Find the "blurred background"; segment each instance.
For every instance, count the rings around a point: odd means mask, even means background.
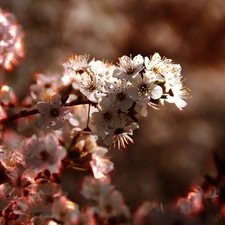
[[[109,155],[111,156],[116,168],[112,175],[113,184],[123,195],[129,206],[135,208],[144,200],[153,200],[165,202],[173,201],[180,196],[185,196],[193,184],[201,184],[204,174],[215,175],[215,169],[211,152],[216,151],[221,157],[225,158],[224,146],[225,99],[225,39],[225,5],[223,0],[129,0],[120,1],[108,0],[62,0],[24,0],[20,1],[10,0],[0,0],[0,6],[3,10],[12,12],[16,17],[24,32],[24,42],[26,57],[21,61],[20,65],[6,75],[10,84],[21,99],[29,92],[29,85],[33,80],[34,73],[59,73],[63,71],[62,64],[73,54],[90,54],[91,58],[102,59],[117,62],[119,57],[126,54],[149,56],[157,52],[162,56],[173,59],[175,63],[181,64],[183,76],[187,79],[185,83],[191,90],[192,99],[187,100],[188,105],[181,111],[173,105],[167,104],[157,111],[149,107],[149,117],[140,119],[140,129],[135,131],[134,138],[135,143],[122,151],[110,151]],[[63,187],[70,197],[75,199],[78,197],[73,197],[75,181],[81,179],[81,174],[74,178],[72,173],[68,174],[69,178],[63,178]]]

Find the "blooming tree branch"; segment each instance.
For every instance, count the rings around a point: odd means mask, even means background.
[[[62,64],[64,70],[63,74],[35,74],[35,83],[31,84],[27,95],[19,104],[12,88],[5,84],[1,84],[0,93],[0,224],[45,225],[56,225],[60,224],[71,225],[103,225],[188,224],[205,224],[206,218],[213,224],[224,224],[225,220],[224,202],[225,190],[225,173],[224,162],[218,155],[214,154],[214,158],[218,174],[215,178],[206,174],[204,184],[198,186],[194,186],[186,196],[178,199],[170,204],[163,204],[147,201],[142,203],[135,212],[131,212],[122,195],[111,183],[110,174],[115,166],[107,154],[114,149],[123,149],[134,142],[133,134],[139,127],[139,118],[148,116],[148,108],[157,109],[166,102],[171,103],[181,110],[186,106],[190,90],[185,86],[180,64],[176,64],[170,59],[161,57],[158,52],[149,57],[139,54],[133,57],[122,55],[115,64],[93,59],[86,55],[74,55]],[[9,71],[15,63],[15,58],[24,56],[21,31],[15,22],[13,16],[0,10],[0,66]],[[80,193],[91,203],[84,207],[79,207],[78,203],[71,201],[61,186],[61,178],[68,168],[76,169],[82,173],[83,179]],[[13,130],[4,125],[10,122],[14,122]],[[99,146],[99,138],[103,141],[103,146]],[[11,109],[20,113],[12,115]]]

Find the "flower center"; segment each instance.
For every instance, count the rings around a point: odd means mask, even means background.
[[[122,101],[122,100],[126,99],[126,93],[124,92],[119,92],[118,94],[117,92],[116,98],[118,101]]]
[[[39,158],[43,161],[47,161],[48,160],[50,155],[49,154],[46,150],[42,150],[38,155]]]
[[[93,83],[91,83],[90,85],[89,83],[88,89],[89,91],[93,91],[97,89],[97,85]]]
[[[112,118],[112,114],[110,112],[106,112],[102,114],[103,117],[105,121],[110,121]]]
[[[127,74],[133,74],[135,70],[135,68],[134,68],[132,60],[128,57],[124,57],[126,58],[121,59],[120,63],[120,67],[124,68],[125,69]]]
[[[50,117],[58,117],[59,115],[59,109],[57,108],[51,108],[50,113]]]
[[[50,88],[52,85],[53,84],[47,83],[43,86],[46,88]]]
[[[115,128],[114,134],[117,135],[121,134],[125,131],[124,130],[123,128],[117,128],[116,130]]]
[[[160,74],[159,71],[159,67],[153,67],[152,70],[154,73],[159,74]]]
[[[149,92],[149,85],[145,83],[141,83],[138,87],[138,95],[140,96],[144,95]]]
[[[129,74],[133,74],[135,70],[135,69],[132,65],[128,65],[130,66],[126,68],[126,73]]]

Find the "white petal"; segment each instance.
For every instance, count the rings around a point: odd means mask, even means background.
[[[60,102],[61,96],[58,94],[54,94],[51,98],[52,107],[55,108],[59,108],[61,105],[61,100]]]
[[[63,120],[57,119],[59,120],[55,120],[55,123],[52,127],[52,129],[57,130],[63,128],[64,126],[65,121]]]
[[[177,97],[176,100],[175,104],[176,104],[177,107],[181,110],[183,110],[181,109],[187,105],[187,103],[182,99]]]
[[[136,87],[130,87],[128,90],[128,94],[134,101],[135,99],[135,101],[139,99],[138,90]]]
[[[51,107],[50,107],[49,103],[43,102],[38,102],[37,104],[37,108],[39,112],[43,115],[47,115],[50,111]]]
[[[140,113],[143,117],[146,117],[148,114],[147,106],[149,105],[143,105],[141,110]]]
[[[158,99],[162,96],[163,92],[162,87],[157,85],[154,85],[154,88],[152,89],[151,96],[152,99]]]
[[[46,115],[40,115],[38,122],[38,125],[41,127],[48,127],[49,121],[49,117]]]
[[[134,101],[129,98],[127,98],[125,99],[119,103],[119,108],[124,112],[125,112],[132,106],[133,102]]]

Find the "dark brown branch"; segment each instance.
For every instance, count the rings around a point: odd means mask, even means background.
[[[19,113],[12,116],[10,116],[6,118],[0,119],[0,124],[5,124],[16,120],[21,118],[37,114],[39,113],[38,109],[32,109],[34,110],[26,111],[28,110],[23,110],[19,112]],[[87,104],[94,104],[94,103],[88,100],[82,101],[78,98],[79,99],[76,99],[68,103],[66,103],[62,106],[71,106]]]
[[[25,110],[24,110],[20,112],[19,113],[12,116],[10,116],[6,118],[4,118],[0,120],[0,124],[5,124],[12,121],[19,119],[23,117],[25,117],[37,114],[38,113],[40,112],[36,109],[34,109],[29,111]]]

